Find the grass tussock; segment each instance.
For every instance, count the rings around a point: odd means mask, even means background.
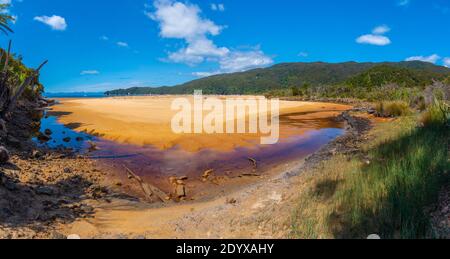
[[[450,107],[446,102],[442,101],[435,100],[432,105],[430,105],[427,109],[421,116],[420,120],[422,124],[426,127],[437,128],[435,127],[440,127],[446,124],[450,121]]]
[[[375,107],[375,109],[380,116],[387,117],[395,117],[406,116],[411,114],[411,110],[408,103],[401,101],[381,101],[383,102],[378,102]]]
[[[416,118],[401,118],[393,122],[377,125],[371,134],[374,139],[362,147],[367,154],[365,159],[342,156],[337,156],[328,161],[321,166],[307,178],[299,199],[298,206],[292,217],[292,238],[365,238],[370,234],[376,233],[385,238],[418,238],[433,237],[430,228],[429,216],[424,212],[424,208],[436,201],[439,192],[444,183],[449,179],[449,170],[450,166],[448,150],[449,130],[433,107],[429,107],[429,122],[423,127],[417,127]]]

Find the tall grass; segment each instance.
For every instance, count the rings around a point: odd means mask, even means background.
[[[450,119],[450,106],[444,101],[440,101],[436,99],[435,99],[432,105],[429,106],[426,111],[422,114],[420,119],[422,124],[426,127],[432,127],[432,128],[444,126],[444,125],[449,123]]]
[[[301,204],[295,212],[292,219],[292,237],[307,238],[364,238],[371,234],[376,233],[385,238],[420,238],[433,237],[430,228],[429,215],[424,211],[425,207],[435,202],[441,188],[449,178],[449,171],[450,167],[448,149],[449,131],[445,124],[437,123],[427,124],[423,127],[417,127],[414,119],[410,118],[403,118],[395,122],[379,126],[375,131],[376,139],[365,146],[367,157],[363,159],[340,156],[334,158],[325,164],[309,179],[308,188],[299,196]]]
[[[409,105],[405,102],[401,101],[381,101],[383,102],[378,102],[375,107],[375,109],[380,116],[389,117],[393,117],[406,116],[412,113],[411,112]]]

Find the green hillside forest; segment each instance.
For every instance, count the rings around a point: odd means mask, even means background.
[[[257,69],[245,72],[217,75],[203,78],[172,87],[138,87],[126,89],[122,89],[106,92],[106,95],[147,95],[152,94],[156,95],[175,94],[192,94],[194,90],[203,90],[203,94],[237,95],[250,94],[262,94],[270,96],[310,96],[328,98],[350,98],[365,99],[371,101],[381,99],[410,99],[436,81],[450,82],[450,69],[432,64],[418,61],[410,62],[386,63],[360,63],[352,62],[332,64],[319,62],[315,63],[286,63],[273,66],[269,68]]]

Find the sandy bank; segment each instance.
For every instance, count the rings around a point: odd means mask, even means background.
[[[233,150],[237,147],[251,147],[255,141],[259,140],[261,136],[257,134],[176,134],[171,131],[171,119],[177,113],[171,110],[171,104],[175,97],[125,97],[90,99],[60,99],[60,105],[53,106],[53,113],[60,115],[59,120],[63,124],[68,125],[77,131],[84,131],[97,134],[108,140],[135,145],[151,145],[160,149],[167,149],[177,146],[184,150],[195,152],[201,149],[211,149],[223,151]],[[336,116],[341,111],[350,109],[350,106],[337,104],[281,101],[280,106],[280,114],[317,112],[317,116],[328,117]],[[290,134],[282,131],[281,135],[286,134]],[[188,97],[192,102],[192,95]]]

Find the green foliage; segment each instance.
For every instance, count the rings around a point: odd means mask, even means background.
[[[6,34],[9,32],[12,32],[11,28],[9,26],[9,22],[10,22],[14,21],[14,17],[13,17],[7,13],[9,12],[7,11],[10,6],[9,4],[0,4],[0,31],[1,31]]]
[[[315,169],[302,186],[298,204],[292,218],[292,238],[365,238],[371,234],[379,234],[383,239],[396,238],[426,238],[435,237],[430,225],[430,216],[426,209],[436,203],[443,186],[448,184],[450,164],[447,144],[450,136],[449,127],[443,124],[427,125],[419,128],[413,116],[403,118],[387,123],[377,124],[370,134],[375,138],[363,145],[364,155],[363,159],[350,155],[339,155],[331,158]]]
[[[301,92],[301,90],[300,89],[296,87],[292,87],[292,95],[294,96],[298,96],[302,95]]]
[[[196,80],[178,86],[153,88],[152,87],[121,89],[107,92],[108,95],[125,95],[162,94],[191,94],[196,90],[203,90],[203,94],[218,94],[222,95],[243,94],[264,94],[270,96],[282,94],[286,96],[307,96],[330,98],[354,98],[368,100],[400,100],[409,101],[420,94],[424,86],[432,83],[433,79],[444,80],[450,73],[450,69],[423,62],[413,62],[385,63],[359,63],[351,62],[335,64],[316,62],[318,63],[286,63],[263,69],[257,69],[240,73],[217,75]]]
[[[443,82],[448,85],[450,85],[450,76],[448,76]]]
[[[394,117],[405,116],[411,114],[411,111],[408,104],[402,101],[381,101],[376,104],[375,109],[380,116],[387,117]]]
[[[436,97],[433,103],[433,104],[428,107],[426,111],[422,114],[421,119],[422,124],[426,127],[438,128],[446,125],[450,125],[450,105],[448,105],[445,101],[439,100]]]
[[[20,56],[18,57],[11,55],[8,62],[8,73],[9,75],[7,84],[12,87],[11,90],[12,90],[11,94],[13,95],[18,89],[28,76],[32,75],[33,70],[29,68],[24,65]],[[43,85],[39,82],[34,82],[33,86],[26,89],[23,95],[27,98],[31,99],[38,95],[42,94],[44,90]],[[0,72],[4,69],[5,60],[6,56],[6,50],[0,48],[0,54],[2,57],[0,60]]]
[[[433,79],[441,79],[445,78],[442,75],[432,72],[392,66],[388,65],[382,65],[371,68],[367,71],[360,74],[348,80],[343,84],[345,84],[352,88],[361,87],[366,89],[371,90],[375,87],[379,87],[390,84],[394,84],[398,87],[424,87],[433,83]]]
[[[361,168],[361,171],[349,175],[346,180],[342,189],[336,193],[336,199],[340,201],[330,219],[335,225],[329,227],[334,228],[334,232],[337,237],[361,238],[373,233],[378,233],[384,238],[420,238],[429,237],[430,233],[429,215],[424,212],[425,207],[437,201],[438,194],[448,176],[450,164],[448,160],[448,148],[442,143],[449,140],[449,131],[442,125],[438,128],[423,127],[413,129],[397,139],[383,143],[375,149],[369,152],[373,164]]]

